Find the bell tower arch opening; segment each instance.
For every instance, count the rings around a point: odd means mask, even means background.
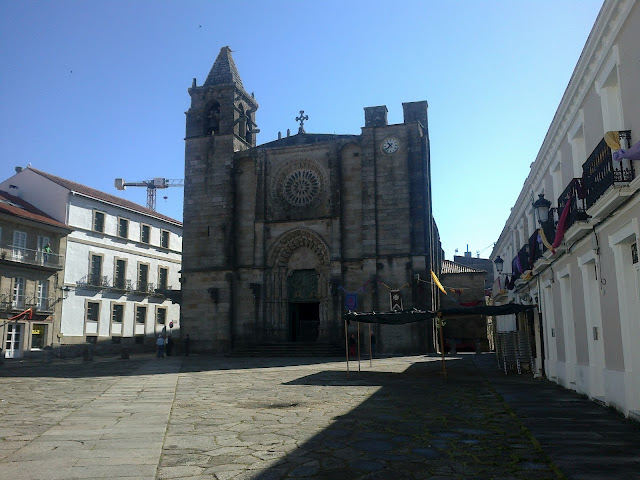
[[[206,109],[206,114],[204,124],[204,135],[208,136],[212,134],[219,134],[220,130],[220,105],[217,101],[213,101]]]

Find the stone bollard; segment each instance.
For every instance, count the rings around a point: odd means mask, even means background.
[[[456,355],[457,353],[456,339],[449,339],[450,353],[452,355]]]
[[[475,342],[475,351],[476,355],[480,355],[482,353],[481,350],[481,343],[479,339],[476,339]]]
[[[129,359],[129,353],[130,355],[129,348],[127,347],[122,347],[121,350],[121,354],[120,358],[123,359]]]

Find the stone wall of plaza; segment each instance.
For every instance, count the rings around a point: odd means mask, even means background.
[[[243,116],[227,122],[224,116],[257,110],[255,99],[246,95],[229,53],[223,48],[205,85],[191,87],[192,107],[187,113],[187,133],[185,153],[185,184],[182,326],[190,334],[194,350],[226,352],[245,345],[286,342],[344,344],[345,292],[357,293],[359,311],[389,311],[389,288],[402,288],[404,307],[434,308],[436,295],[416,283],[417,274],[424,278],[431,269],[439,270],[440,244],[431,214],[430,181],[426,101],[403,104],[405,115],[403,124],[387,125],[385,106],[365,108],[365,124],[361,135],[307,134],[301,126],[300,132],[256,147],[251,131],[243,128]],[[432,349],[431,325],[417,324],[391,328],[377,327],[379,346],[388,351],[420,352]],[[200,119],[212,117],[208,108],[215,108],[214,129],[209,129]],[[221,72],[236,72],[223,83],[217,83]],[[229,93],[230,81],[236,92]],[[255,117],[245,119],[250,125]]]
[[[640,6],[637,1],[605,1],[544,142],[492,255],[494,261],[499,254],[505,261],[504,271],[515,277],[514,288],[502,293],[494,288],[497,304],[512,301],[536,303],[538,308],[533,326],[537,352],[536,371],[565,386],[618,409],[630,416],[636,416],[640,410],[640,353],[634,341],[640,336],[640,263],[638,259],[638,245],[640,241],[640,160],[614,160],[613,152],[635,145],[640,139],[640,83],[637,51],[640,40]],[[532,193],[543,194],[551,203],[551,219],[545,223],[535,216],[530,199]],[[520,318],[518,328],[532,328]],[[538,233],[541,226],[546,241]],[[513,269],[522,264],[522,272]],[[560,221],[563,211],[567,220]]]

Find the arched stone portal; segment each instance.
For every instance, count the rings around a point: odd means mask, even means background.
[[[265,334],[268,340],[280,342],[292,341],[297,342],[328,342],[330,329],[328,323],[329,301],[329,250],[323,239],[316,233],[308,229],[295,229],[282,234],[273,245],[268,258],[268,268],[266,281],[267,311],[265,322]]]

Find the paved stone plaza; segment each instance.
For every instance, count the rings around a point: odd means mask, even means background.
[[[640,425],[551,383],[522,376],[499,374],[492,355],[464,355],[448,359],[448,380],[444,382],[438,357],[413,356],[362,361],[360,373],[355,362],[348,378],[344,361],[321,359],[266,359],[193,356],[160,359],[140,355],[127,360],[97,358],[92,362],[56,360],[50,364],[29,362],[0,365],[3,386],[0,396],[0,479],[89,479],[112,478],[145,479],[475,479],[640,479]]]

